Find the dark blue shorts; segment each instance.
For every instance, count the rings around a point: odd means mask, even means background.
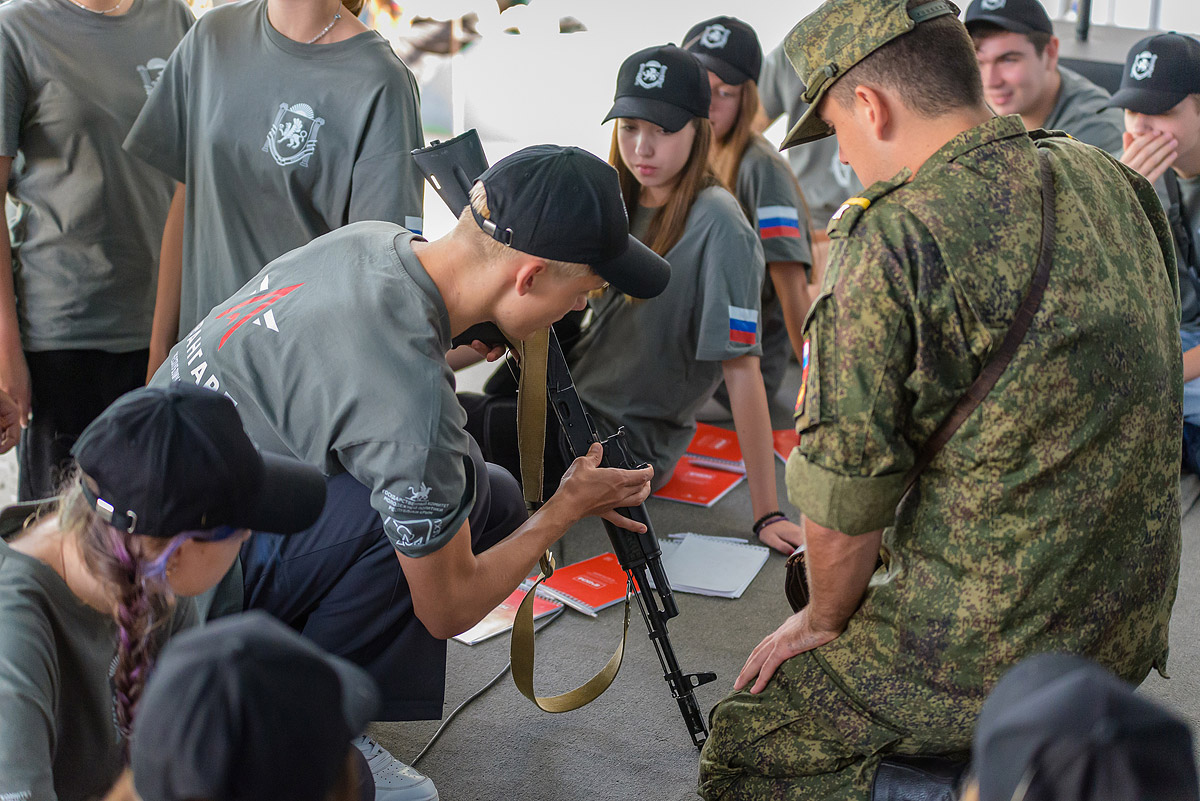
[[[245,609],[264,609],[327,650],[364,667],[378,683],[385,701],[379,721],[439,719],[443,714],[446,642],[432,637],[415,615],[408,586],[393,547],[384,534],[380,517],[370,504],[370,490],[346,473],[327,479],[327,501],[321,516],[312,528],[288,537],[256,531],[241,549]],[[479,554],[510,534],[527,516],[518,483],[502,468],[485,463],[473,440],[471,454],[477,476],[476,501],[469,516],[473,550]]]

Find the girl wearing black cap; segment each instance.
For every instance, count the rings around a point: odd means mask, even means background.
[[[763,58],[757,35],[749,25],[732,17],[717,17],[694,25],[684,38],[686,48],[706,67],[711,91],[709,118],[714,132],[709,161],[724,186],[736,196],[761,242],[770,283],[764,283],[762,299],[762,369],[769,398],[778,391],[786,369],[789,338],[795,354],[802,354],[802,330],[809,303],[807,286],[812,263],[810,223],[801,191],[788,165],[762,136],[751,127],[760,110],[757,83]]]
[[[671,264],[671,281],[659,297],[639,303],[611,290],[592,301],[594,318],[572,354],[572,371],[580,394],[599,424],[608,434],[624,424],[633,455],[655,466],[656,485],[666,483],[695,431],[695,414],[724,377],[745,462],[755,518],[753,531],[772,547],[788,553],[802,541],[803,534],[778,508],[768,405],[759,365],[759,300],[764,262],[759,242],[734,198],[720,186],[708,163],[713,130],[708,119],[711,92],[705,70],[692,54],[672,45],[635,52],[620,68],[615,101],[605,120],[616,119],[610,161],[618,172],[632,233]]]
[[[127,757],[126,743],[142,692],[159,650],[168,637],[197,621],[191,597],[212,588],[231,567],[251,527],[269,519],[292,530],[312,523],[323,504],[323,480],[317,470],[286,460],[259,457],[241,427],[234,405],[220,395],[194,387],[175,387],[169,390],[141,389],[125,395],[86,428],[73,450],[76,461],[55,504],[17,504],[0,513],[0,704],[0,798],[81,800],[103,794],[117,778]],[[272,508],[271,502],[289,506],[313,492],[302,510]],[[287,485],[302,492],[281,491]]]

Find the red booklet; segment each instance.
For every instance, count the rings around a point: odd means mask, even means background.
[[[517,611],[531,583],[527,582],[509,595],[505,600],[473,627],[452,638],[468,645],[472,645],[509,630],[513,627]],[[533,599],[533,616],[536,620],[562,608],[562,604],[544,598],[539,595]]]
[[[539,586],[539,592],[587,615],[596,616],[597,612],[623,600],[626,596],[627,576],[613,553],[604,553],[594,557],[556,569],[552,576]]]
[[[745,479],[744,474],[721,470],[714,470],[692,463],[689,456],[684,456],[677,465],[671,479],[655,493],[653,497],[705,507],[710,507]]]
[[[709,468],[745,474],[745,466],[736,433],[704,423],[698,423],[696,432],[687,448],[686,456],[694,464]]]
[[[799,443],[799,434],[793,429],[784,429],[786,430],[773,431],[773,442],[775,454],[786,464],[791,452]]]

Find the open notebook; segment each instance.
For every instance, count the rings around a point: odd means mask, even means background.
[[[764,565],[770,552],[766,547],[752,544],[743,540],[686,533],[660,542],[663,566],[673,591],[693,593],[728,598],[739,598]]]

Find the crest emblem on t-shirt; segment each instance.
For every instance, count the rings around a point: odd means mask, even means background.
[[[710,49],[717,49],[724,48],[728,41],[730,34],[730,29],[718,23],[714,23],[706,27],[703,32],[699,43]]]
[[[664,84],[667,67],[654,59],[640,64],[638,72],[635,79],[635,83],[639,86],[645,89],[662,88]]]
[[[317,146],[319,128],[324,124],[325,120],[316,116],[312,107],[304,103],[290,105],[281,102],[263,148],[263,152],[269,152],[280,166],[286,166],[298,163],[306,168]]]
[[[1006,4],[1006,0],[982,0],[981,5],[981,10],[986,11],[996,11],[1004,8]]]
[[[161,78],[163,72],[167,64],[167,60],[160,58],[152,58],[144,65],[138,65],[137,70],[141,78],[147,95],[149,95]]]
[[[1157,55],[1147,50],[1139,53],[1134,57],[1130,74],[1131,78],[1141,81],[1152,76],[1156,65]]]

